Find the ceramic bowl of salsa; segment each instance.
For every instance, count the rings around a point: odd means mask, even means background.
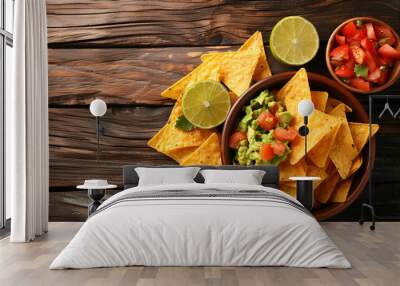
[[[377,19],[369,17],[357,17],[345,21],[334,30],[329,39],[326,50],[326,63],[329,71],[333,78],[341,85],[355,93],[362,93],[366,94],[379,92],[386,89],[396,82],[400,76],[400,38],[394,29],[387,24]]]

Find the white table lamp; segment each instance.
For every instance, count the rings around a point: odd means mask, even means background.
[[[98,162],[99,158],[99,145],[100,135],[104,135],[104,129],[100,124],[100,117],[102,117],[107,111],[107,106],[105,102],[100,99],[96,99],[91,102],[90,107],[90,111],[92,115],[96,117],[96,132],[97,140],[96,159]]]

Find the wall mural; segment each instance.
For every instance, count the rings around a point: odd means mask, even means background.
[[[257,30],[262,31],[267,49],[267,56],[273,74],[296,69],[282,65],[273,60],[266,42],[274,24],[288,12],[294,15],[305,15],[317,27],[321,42],[321,47],[316,57],[304,67],[308,70],[329,76],[324,57],[325,45],[331,33],[338,24],[356,14],[376,17],[392,25],[396,30],[400,31],[400,20],[395,9],[381,5],[381,1],[369,1],[368,7],[348,2],[336,1],[319,1],[306,4],[302,1],[281,1],[279,5],[263,1],[255,1],[250,4],[246,1],[225,2],[213,1],[193,3],[189,1],[170,2],[166,1],[120,1],[116,2],[98,1],[71,1],[47,0],[49,56],[50,183],[50,220],[84,220],[86,216],[87,196],[86,192],[76,192],[75,186],[90,178],[104,178],[115,184],[122,184],[122,165],[127,164],[175,164],[173,160],[148,147],[147,142],[166,122],[174,102],[160,96],[161,91],[189,72],[201,62],[200,55],[209,51],[235,50]],[[96,121],[89,111],[89,103],[96,98],[102,98],[108,105],[108,110],[102,120],[105,135],[101,137],[100,160],[96,162]],[[389,180],[392,191],[387,191],[375,198],[375,205],[388,212],[393,211],[392,203],[400,202],[400,196],[394,192],[400,185],[400,181]],[[377,146],[381,152],[389,152],[400,157],[400,149],[393,149],[389,139]],[[357,203],[337,218],[358,218],[359,210]],[[385,94],[399,94],[400,85],[397,81]],[[368,95],[356,95],[364,107],[368,107]],[[376,184],[376,193],[385,188],[384,184]],[[332,15],[332,11],[341,11],[340,15]]]

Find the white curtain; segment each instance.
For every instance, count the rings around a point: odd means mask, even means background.
[[[47,40],[46,5],[44,0],[15,0],[14,49],[13,94],[6,99],[6,187],[11,188],[11,231],[10,242],[28,242],[48,231],[48,103]]]

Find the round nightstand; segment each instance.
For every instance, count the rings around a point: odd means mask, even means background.
[[[296,181],[296,194],[297,200],[301,202],[302,203],[304,207],[311,211],[313,207],[314,202],[313,181],[321,180],[321,178],[320,177],[302,176],[298,176],[294,177],[290,177],[289,179],[293,181]]]
[[[77,188],[80,189],[87,189],[88,191],[88,196],[91,200],[91,202],[89,206],[88,207],[88,216],[95,212],[100,205],[103,198],[106,190],[111,189],[117,188],[117,185],[108,184],[107,180],[85,180],[84,184],[82,185],[78,185]]]

